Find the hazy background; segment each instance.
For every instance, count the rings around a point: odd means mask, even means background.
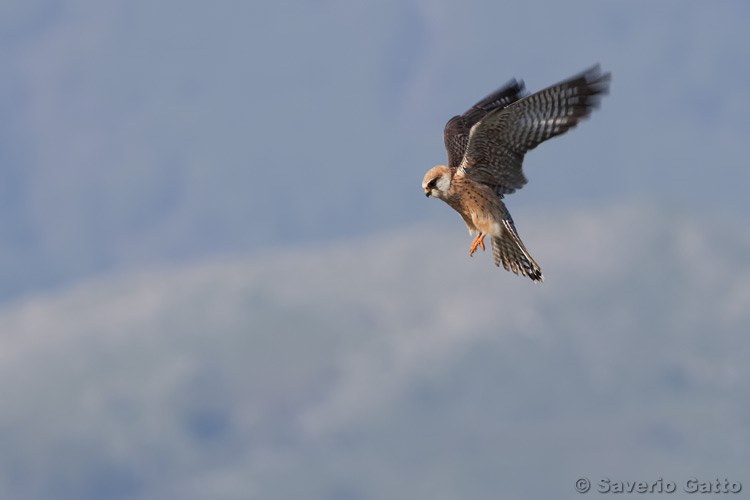
[[[651,481],[726,478],[750,484],[750,229],[747,225],[750,145],[750,6],[746,2],[620,1],[529,2],[400,0],[315,2],[14,0],[0,3],[0,407],[0,497],[18,499],[183,499],[582,498],[573,488],[577,478]],[[441,131],[446,121],[514,76],[534,92],[597,63],[613,74],[611,92],[589,122],[526,156],[527,187],[507,199],[520,233],[547,278],[541,286],[493,267],[489,253],[466,257],[470,237],[457,214],[444,204],[424,198],[419,184],[426,169],[445,160]]]

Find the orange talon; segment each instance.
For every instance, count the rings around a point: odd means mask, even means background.
[[[475,238],[472,243],[470,247],[469,255],[472,256],[473,254],[476,250],[477,246],[481,247],[483,251],[485,250],[485,246],[483,242],[483,238],[486,236],[482,233],[479,233]]]

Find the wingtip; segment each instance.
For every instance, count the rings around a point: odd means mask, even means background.
[[[598,63],[582,72],[579,76],[584,79],[588,87],[598,94],[608,94],[609,88],[609,84],[612,79],[611,72],[602,73],[600,64]]]

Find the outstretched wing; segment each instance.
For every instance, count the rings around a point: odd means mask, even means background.
[[[468,143],[471,127],[492,111],[502,108],[516,101],[522,96],[524,87],[523,82],[519,82],[513,79],[496,91],[485,98],[461,115],[455,116],[448,121],[444,130],[444,141],[448,156],[448,167],[457,168],[461,162]]]
[[[524,154],[546,140],[564,133],[577,125],[579,121],[589,115],[599,104],[600,96],[609,90],[610,73],[602,74],[598,65],[576,76],[489,113],[471,128],[466,150],[459,167],[468,178],[491,186],[498,195],[509,194],[520,188],[527,182],[522,170]]]

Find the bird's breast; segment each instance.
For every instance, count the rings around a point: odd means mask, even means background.
[[[501,218],[501,202],[489,186],[477,183],[469,179],[458,177],[451,186],[452,195],[446,201],[463,217],[470,229],[476,228],[483,232],[491,232],[495,222]]]

